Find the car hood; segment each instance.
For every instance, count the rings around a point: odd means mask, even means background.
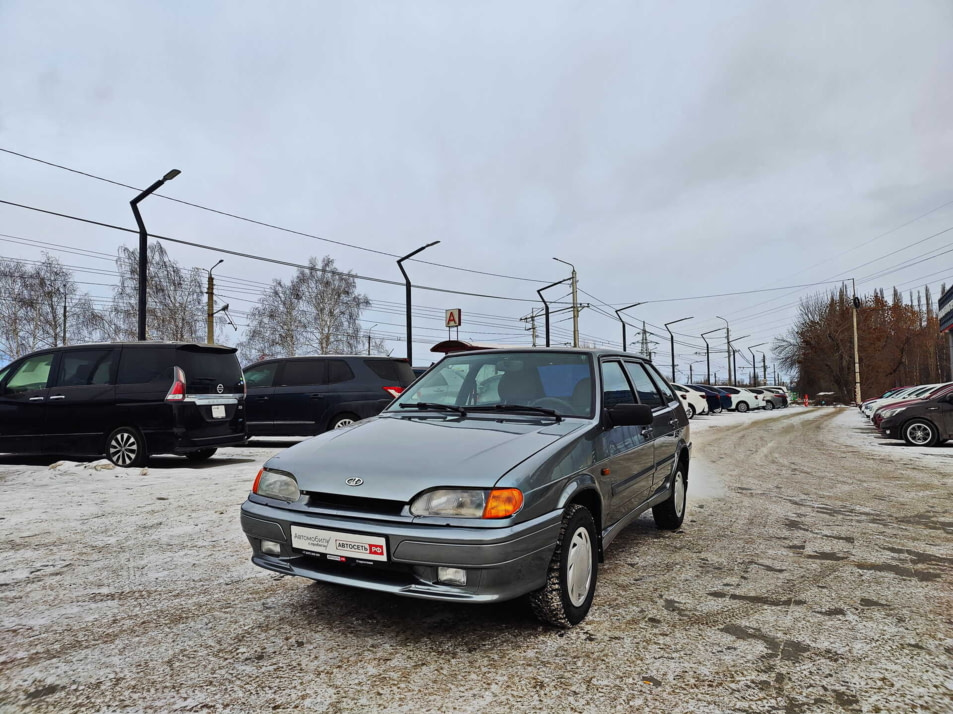
[[[293,473],[301,490],[391,500],[408,501],[423,490],[435,487],[491,487],[506,473],[533,454],[589,424],[587,420],[570,418],[559,422],[518,417],[501,421],[501,417],[483,415],[464,418],[402,415],[372,418],[345,429],[332,431],[300,443],[278,454],[266,463],[267,467]],[[347,486],[346,480],[360,478],[364,483],[358,487]]]

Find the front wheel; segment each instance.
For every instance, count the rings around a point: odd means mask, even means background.
[[[679,464],[672,479],[672,490],[668,499],[652,509],[653,517],[658,528],[665,530],[677,530],[683,523],[686,501],[687,483],[683,471],[683,467]]]
[[[740,413],[746,413],[749,409],[747,402],[741,401],[736,406],[736,411]]]
[[[147,457],[145,440],[138,430],[130,427],[121,427],[114,430],[109,436],[106,442],[106,456],[114,465],[122,467],[137,467],[145,464]]]
[[[588,509],[578,504],[571,504],[565,511],[556,547],[549,566],[546,583],[542,588],[530,594],[529,599],[534,614],[542,621],[562,628],[568,628],[582,621],[590,610],[595,591],[597,576],[597,550],[596,531],[593,517]]]
[[[904,426],[902,431],[903,437],[907,444],[913,446],[934,446],[938,441],[939,434],[935,425],[928,421],[920,419],[916,419],[909,422]]]

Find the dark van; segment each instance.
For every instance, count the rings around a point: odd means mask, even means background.
[[[247,416],[249,436],[261,435],[306,436],[348,426],[361,419],[377,415],[416,378],[407,359],[382,357],[334,355],[269,359],[249,365],[244,371],[247,388]]]
[[[242,444],[245,440],[244,380],[234,347],[167,342],[140,342],[77,345],[39,351],[18,359],[0,371],[0,452],[105,455],[116,465],[127,467],[144,465],[149,455],[167,453],[184,455],[195,462],[210,458],[219,446]]]

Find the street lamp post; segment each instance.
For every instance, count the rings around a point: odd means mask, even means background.
[[[733,347],[732,341],[729,340],[728,344],[729,346],[729,370],[728,377],[732,386],[737,386],[737,352],[741,351]],[[745,335],[735,339],[736,342],[751,336],[749,335]]]
[[[707,383],[711,386],[710,352],[710,345],[704,335],[719,331],[723,328],[718,328],[700,334],[706,345],[706,371]]]
[[[620,313],[627,310],[643,304],[642,302],[638,302],[616,310],[615,311],[622,324],[622,350],[627,352],[627,345],[626,324]]]
[[[372,355],[371,354],[372,340],[372,330],[379,325],[376,323],[369,328],[367,336],[368,340],[367,351],[368,356]]]
[[[572,270],[571,275],[572,306],[573,318],[573,348],[579,347],[579,331],[578,322],[579,312],[577,296],[577,274],[574,265],[561,259],[553,257],[554,260],[570,266]]]
[[[172,180],[181,173],[178,169],[172,169],[161,178],[143,191],[130,202],[131,207],[139,229],[138,282],[138,312],[137,339],[141,341],[146,339],[147,279],[148,258],[147,253],[148,246],[147,242],[148,234],[138,208],[138,203],[162,186],[166,182]]]
[[[757,377],[756,361],[755,360],[753,348],[756,347],[761,346],[768,343],[758,343],[758,344],[747,347],[751,355],[752,371],[752,386],[756,387],[758,386]]]
[[[406,292],[405,296],[406,312],[407,361],[413,366],[412,349],[412,318],[411,311],[412,307],[411,284],[409,277],[403,267],[402,262],[408,259],[428,248],[440,243],[440,241],[434,241],[423,246],[402,257],[396,261],[399,268],[405,279]]]
[[[762,354],[762,371],[763,381],[766,386],[767,383],[767,374],[766,359],[766,355],[764,351],[758,350],[759,353]]]
[[[683,321],[693,319],[693,317],[687,317],[664,323],[664,325],[670,335],[671,357],[671,365],[672,381],[676,381],[675,369],[674,335],[668,326]]]
[[[544,311],[545,315],[544,319],[545,329],[545,335],[546,347],[550,347],[550,313],[549,304],[543,295],[543,291],[564,283],[572,279],[570,278],[555,282],[537,290],[537,293],[544,305]]]
[[[726,322],[726,327],[727,359],[728,359],[727,370],[727,378],[731,383],[732,379],[732,351],[730,335],[730,330],[728,322],[725,318],[716,316],[716,318]]]

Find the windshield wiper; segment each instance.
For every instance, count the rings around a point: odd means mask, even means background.
[[[528,405],[506,404],[497,404],[495,405],[472,406],[468,408],[472,411],[502,411],[538,413],[554,417],[558,423],[563,418],[556,410]]]
[[[466,410],[458,406],[435,403],[423,402],[413,402],[411,403],[403,403],[399,404],[399,408],[410,408],[426,410],[451,411],[458,413],[466,417],[467,413]]]

